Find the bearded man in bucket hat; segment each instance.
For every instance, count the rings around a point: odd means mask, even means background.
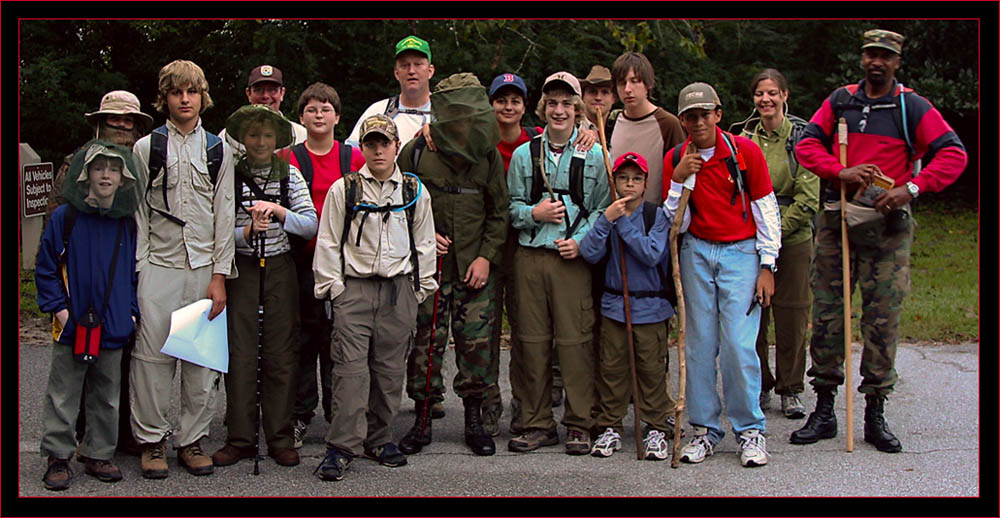
[[[97,111],[83,114],[87,121],[93,128],[95,138],[131,149],[137,140],[148,132],[154,122],[151,116],[141,111],[141,106],[137,97],[130,92],[123,90],[113,90],[103,95]],[[128,381],[131,352],[134,341],[134,335],[126,346],[122,348],[121,385],[119,408],[119,426],[117,451],[132,455],[138,455],[139,450],[131,431],[128,398],[129,388]],[[60,205],[66,202],[62,194],[64,181],[69,170],[71,161],[76,152],[66,156],[53,180],[53,187],[49,194],[45,217],[46,223],[54,210]],[[79,415],[76,426],[77,441],[81,442],[83,438],[86,418],[85,411],[85,390],[81,399]]]
[[[846,182],[846,199],[851,200],[856,190],[868,188],[876,172],[895,180],[895,187],[877,197],[869,208],[850,203],[846,204],[851,280],[859,284],[865,301],[861,323],[864,347],[860,370],[863,379],[857,391],[865,393],[864,440],[884,452],[895,453],[903,450],[899,440],[889,429],[884,417],[884,403],[898,379],[894,366],[902,301],[910,287],[909,258],[915,224],[909,203],[922,192],[938,192],[957,180],[969,160],[961,140],[930,102],[896,80],[905,37],[892,31],[875,29],[863,33],[861,64],[866,76],[857,84],[840,87],[830,94],[811,119],[795,152],[801,165],[823,179],[832,180],[821,197],[824,207],[817,226],[814,269],[811,282],[814,294],[812,334],[809,350],[813,365],[807,372],[817,396],[816,410],[809,415],[806,425],[790,435],[791,444],[808,444],[838,435],[833,405],[837,387],[844,383],[843,266],[839,188]],[[847,168],[838,159],[836,132],[840,116],[846,118],[848,135]],[[918,174],[913,163],[926,155],[934,157]]]

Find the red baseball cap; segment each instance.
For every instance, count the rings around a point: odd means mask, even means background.
[[[646,159],[641,154],[629,151],[617,158],[613,166],[613,173],[618,171],[626,162],[631,162],[638,166],[644,173],[648,175],[648,165]]]

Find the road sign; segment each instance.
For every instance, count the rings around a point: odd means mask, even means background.
[[[22,194],[23,204],[24,218],[44,215],[46,211],[48,196],[53,187],[53,178],[54,172],[53,163],[25,164],[22,169],[22,180],[23,190]]]

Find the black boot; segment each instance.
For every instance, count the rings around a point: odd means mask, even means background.
[[[816,387],[817,401],[815,411],[810,414],[805,425],[800,429],[791,434],[790,439],[791,444],[811,444],[823,439],[837,437],[837,423],[833,408],[835,393],[833,388],[824,388]]]
[[[486,433],[482,425],[481,409],[482,399],[467,398],[463,400],[465,411],[465,442],[476,455],[483,456],[493,455],[495,452],[495,444],[491,436]]]
[[[892,433],[889,429],[884,417],[884,408],[885,396],[871,395],[865,395],[866,402],[864,432],[864,440],[874,445],[880,451],[890,453],[896,453],[902,450],[900,442]]]
[[[427,410],[426,423],[424,417],[424,401],[415,401],[415,412],[416,414],[415,423],[399,443],[399,448],[404,454],[411,455],[420,452],[424,446],[429,445],[432,441],[432,431],[430,409]]]

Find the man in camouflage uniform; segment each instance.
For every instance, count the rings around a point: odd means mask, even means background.
[[[837,425],[832,406],[837,386],[844,382],[844,342],[840,185],[846,182],[847,200],[853,199],[856,189],[868,187],[878,172],[895,180],[895,186],[864,205],[853,201],[846,205],[852,287],[857,281],[863,294],[863,314],[861,323],[864,345],[861,366],[863,380],[858,390],[866,395],[864,439],[881,451],[894,453],[903,450],[899,441],[889,430],[884,418],[884,402],[898,379],[894,366],[902,301],[909,289],[909,255],[915,226],[908,203],[922,192],[938,192],[955,181],[964,169],[968,159],[961,140],[929,102],[895,80],[894,75],[900,66],[903,36],[883,29],[864,33],[861,63],[866,78],[856,84],[835,89],[814,115],[795,151],[802,166],[831,183],[824,194],[824,212],[819,221],[812,286],[814,294],[811,352],[812,366],[807,373],[817,394],[817,405],[804,427],[790,435],[793,444],[807,444],[837,436]],[[848,128],[847,168],[838,161],[837,119],[846,117]],[[924,156],[934,156],[918,175],[913,177],[913,162]]]
[[[435,122],[429,125],[436,151],[431,151],[422,136],[403,146],[397,160],[401,170],[416,173],[431,193],[440,269],[440,289],[435,313],[435,297],[430,297],[419,307],[416,340],[407,362],[407,393],[415,402],[416,419],[412,428],[400,442],[400,450],[407,454],[417,453],[431,441],[431,425],[429,411],[425,413],[425,405],[443,400],[444,387],[441,371],[450,328],[454,336],[457,371],[453,389],[463,401],[465,409],[465,441],[476,455],[491,455],[496,452],[493,440],[483,429],[480,407],[487,387],[497,383],[496,374],[488,367],[499,354],[499,341],[491,339],[495,326],[499,326],[495,310],[493,269],[499,266],[508,225],[508,202],[503,160],[496,147],[500,139],[498,126],[485,89],[472,73],[459,73],[441,81],[433,91],[431,104]],[[431,331],[436,312],[436,320],[431,367],[431,389],[426,391]]]

